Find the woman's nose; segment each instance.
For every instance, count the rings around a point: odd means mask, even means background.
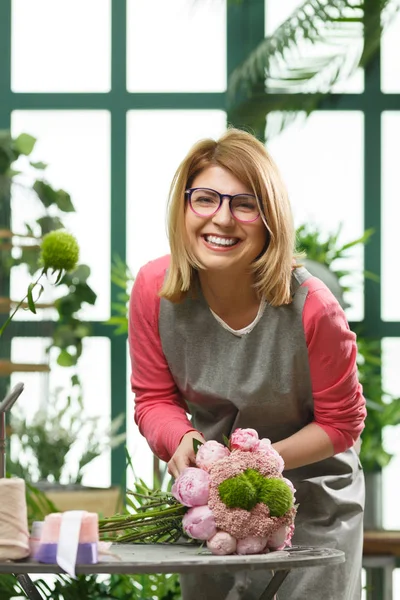
[[[229,198],[224,198],[221,206],[218,211],[214,214],[213,218],[213,222],[214,222],[220,225],[227,226],[234,224],[234,219],[232,214],[230,210],[229,202]]]

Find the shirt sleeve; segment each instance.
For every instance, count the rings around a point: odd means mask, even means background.
[[[303,312],[303,322],[308,350],[310,372],[314,405],[314,422],[328,434],[333,444],[335,453],[339,453],[354,445],[363,430],[366,415],[365,400],[362,393],[362,387],[358,380],[356,359],[357,355],[356,336],[350,329],[344,312],[334,296],[325,285],[313,276],[302,285],[309,289]]]
[[[158,319],[160,299],[157,295],[162,282],[144,267],[139,271],[132,290],[129,307],[129,327],[128,338],[132,369],[131,378],[131,386],[135,396],[135,420],[141,433],[146,439],[153,452],[164,461],[168,461],[174,453],[184,434],[194,429],[187,416],[188,409],[172,377],[162,349],[158,328]]]

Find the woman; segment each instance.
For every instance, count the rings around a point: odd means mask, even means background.
[[[238,427],[255,428],[261,437],[269,437],[285,462],[285,475],[295,484],[299,506],[293,543],[344,549],[347,563],[333,567],[298,570],[291,573],[279,590],[279,599],[360,600],[361,594],[362,517],[364,498],[363,474],[353,446],[363,428],[366,408],[356,371],[356,342],[338,302],[323,283],[297,264],[294,258],[295,233],[287,194],[276,167],[263,145],[248,133],[230,128],[218,141],[202,140],[194,146],[178,168],[171,187],[169,229],[171,256],[152,261],[139,271],[131,296],[129,341],[132,361],[132,388],[136,395],[135,420],[154,453],[168,463],[168,471],[175,477],[194,460],[193,438],[221,440]],[[182,577],[183,598],[224,598],[233,584],[229,576],[217,577]],[[254,575],[245,599],[258,598],[268,582],[268,574]]]

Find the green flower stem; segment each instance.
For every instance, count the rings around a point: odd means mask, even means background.
[[[178,506],[169,508],[164,510],[156,511],[150,513],[144,514],[134,514],[128,517],[123,517],[122,519],[118,520],[115,518],[100,520],[99,523],[99,529],[102,531],[108,531],[116,529],[121,529],[124,525],[128,525],[133,522],[143,521],[156,518],[157,517],[165,517],[183,514],[187,511],[184,506],[178,505]]]
[[[137,511],[144,511],[148,509],[149,508],[154,508],[158,507],[163,506],[165,505],[165,501],[158,501],[160,502],[149,503],[141,506],[137,508]]]
[[[26,294],[23,299],[19,302],[13,312],[9,316],[5,322],[0,329],[0,337],[1,337],[5,329],[9,324],[19,309],[22,305],[27,299],[28,298],[28,294]],[[43,270],[34,284],[32,289],[37,285],[44,274]]]
[[[100,533],[107,533],[129,529],[137,529],[141,528],[143,531],[147,527],[151,526],[156,523],[176,522],[176,515],[172,515],[170,516],[160,516],[155,518],[151,517],[144,521],[137,522],[130,522],[122,524],[114,524],[107,528],[103,527],[99,528]]]
[[[146,530],[146,532],[140,532],[132,534],[131,533],[116,537],[116,542],[126,543],[139,540],[144,540],[150,537],[154,537],[155,536],[159,537],[162,535],[170,533],[170,528],[166,527],[159,526]]]

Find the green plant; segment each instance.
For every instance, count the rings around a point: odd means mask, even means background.
[[[74,579],[66,575],[56,575],[52,584],[42,579],[34,581],[44,598],[51,600],[106,600],[110,599],[121,600],[149,600],[153,598],[160,600],[180,600],[181,596],[180,592],[179,577],[175,574],[159,574],[123,575],[117,574],[101,579],[94,575],[79,575]],[[0,575],[0,596],[2,600],[16,600],[26,597],[13,575]]]
[[[359,376],[367,402],[368,415],[365,424],[365,428],[362,435],[362,441],[360,459],[365,471],[370,472],[380,471],[383,467],[387,466],[393,457],[385,448],[382,442],[382,432],[385,427],[400,425],[400,399],[382,390],[381,377],[381,345],[380,340],[366,338],[358,334],[358,358]]]
[[[122,290],[117,296],[117,302],[113,302],[111,307],[113,314],[107,322],[107,324],[115,327],[114,334],[126,334],[128,331],[128,325],[127,312],[130,293],[134,278],[129,268],[119,256],[114,256],[111,268],[111,281]]]
[[[357,336],[359,379],[363,386],[363,392],[366,399],[368,412],[362,437],[360,460],[366,472],[378,471],[390,462],[392,455],[385,450],[382,441],[382,430],[388,426],[395,426],[400,424],[400,398],[395,398],[387,393],[382,389],[381,370],[381,344],[379,340],[366,337],[360,328],[354,328]],[[323,236],[316,227],[302,225],[297,231],[297,236],[299,248],[306,252],[308,258],[322,264],[337,277],[338,283],[344,292],[348,290],[348,286],[341,283],[342,279],[350,274],[348,270],[337,269],[335,264],[338,259],[346,258],[348,250],[358,245],[367,243],[373,231],[367,230],[362,237],[349,243],[342,245],[338,242],[340,229],[334,234]],[[367,277],[377,280],[373,273],[363,273]]]
[[[41,162],[34,162],[29,159],[37,139],[25,133],[13,138],[9,131],[0,131],[0,281],[2,288],[8,289],[9,279],[11,269],[24,265],[30,276],[35,277],[43,268],[41,261],[41,245],[45,235],[64,228],[62,220],[64,215],[75,211],[70,195],[63,189],[55,189],[45,180],[45,172],[47,165]],[[57,318],[54,323],[52,346],[60,349],[56,361],[63,366],[75,366],[82,352],[82,339],[90,333],[90,326],[79,318],[78,314],[84,303],[94,305],[97,296],[88,284],[90,269],[87,265],[70,263],[66,266],[69,273],[64,272],[56,278],[58,297],[54,302]],[[37,212],[37,216],[24,224],[25,231],[11,231],[11,191],[13,187],[23,195],[24,202]],[[28,289],[27,305],[10,300],[11,313],[16,305],[22,304],[23,308],[34,310],[38,297],[34,303],[32,291],[35,285],[31,284]],[[65,260],[76,257],[75,249],[71,248],[63,254]],[[46,258],[53,256],[49,251],[49,247],[44,247]]]
[[[267,118],[267,139],[277,134],[300,115],[309,115],[333,89],[336,84],[347,80],[359,67],[364,68],[376,57],[380,47],[381,34],[393,20],[400,7],[398,0],[382,0],[366,3],[349,0],[306,0],[269,36],[262,40],[231,73],[228,82],[228,98],[230,121],[242,123],[254,128],[264,127]],[[245,3],[238,1],[232,3],[231,11],[246,11],[249,7],[233,6]]]
[[[40,282],[43,276],[47,276],[50,270],[57,286],[63,276],[64,271],[73,270],[76,266],[79,255],[79,247],[75,238],[70,234],[64,231],[54,231],[44,236],[42,246],[42,252],[39,258],[42,268],[35,281],[31,282],[28,286],[27,292],[23,299],[18,303],[6,320],[0,328],[0,337],[2,336],[6,328],[11,322],[13,318],[22,305],[27,301],[28,307],[31,312],[36,314],[36,304],[41,295],[44,290],[43,286]],[[37,298],[34,299],[33,294],[37,289]]]
[[[19,451],[17,461],[9,465],[9,470],[15,474],[20,474],[30,482],[41,481],[72,483],[81,483],[85,467],[94,459],[103,453],[106,449],[118,446],[125,440],[125,434],[118,432],[124,420],[124,415],[117,416],[107,429],[100,429],[100,417],[89,417],[85,414],[79,385],[76,381],[76,394],[72,397],[57,389],[54,399],[37,412],[31,420],[27,420],[17,409],[11,414],[11,432],[23,452],[24,459]],[[74,472],[68,472],[67,463],[69,453],[73,453],[77,457],[74,461]]]

